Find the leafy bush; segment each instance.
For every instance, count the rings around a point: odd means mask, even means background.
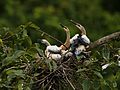
[[[34,43],[30,36],[28,32],[31,32],[28,30],[36,30],[40,29],[35,24],[31,23],[27,23],[27,24],[19,26],[19,27],[14,30],[14,29],[9,30],[11,29],[5,27],[1,28],[0,37],[0,73],[1,71],[0,78],[0,90],[119,90],[120,88],[120,66],[118,62],[120,58],[120,48],[116,46],[114,46],[118,43],[116,41],[100,46],[92,51],[90,57],[83,60],[81,59],[77,59],[73,57],[71,57],[67,60],[61,60],[61,62],[59,62],[52,60],[47,59],[44,54],[44,50],[42,48],[40,43]],[[102,66],[105,64],[110,64],[106,69],[102,70]]]

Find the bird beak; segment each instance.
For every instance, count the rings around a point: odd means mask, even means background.
[[[69,21],[76,25],[79,24],[73,20],[71,20]]]
[[[60,24],[61,27],[65,29],[67,29],[67,27],[62,24]]]
[[[75,25],[82,33],[80,34],[85,34],[86,36],[86,31],[84,27],[80,24],[74,21],[75,20],[70,20],[74,25],[75,23]]]

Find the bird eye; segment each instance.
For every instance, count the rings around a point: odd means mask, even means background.
[[[78,24],[79,28],[81,25]]]

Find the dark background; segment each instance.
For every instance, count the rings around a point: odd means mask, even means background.
[[[120,0],[1,0],[0,3],[0,27],[6,27],[15,28],[20,25],[23,24],[24,24],[30,21],[34,23],[40,27],[41,29],[42,30],[55,37],[63,42],[64,42],[65,38],[65,36],[64,32],[60,26],[59,24],[62,23],[69,27],[69,28],[71,32],[71,36],[78,32],[76,28],[68,21],[71,19],[72,19],[80,23],[86,28],[88,37],[92,40],[90,41],[94,41],[104,36],[109,34],[120,30],[120,10],[119,3],[120,5]],[[40,33],[31,31],[31,36],[34,41],[41,35]],[[59,44],[58,42],[54,42],[53,40],[46,36],[42,38],[44,38],[48,39],[51,43],[55,44],[55,43]]]

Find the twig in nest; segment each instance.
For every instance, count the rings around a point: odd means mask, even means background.
[[[61,71],[64,65],[65,67],[69,67],[66,65],[68,63],[71,61],[71,59],[69,59],[61,63],[57,68],[55,71],[49,73],[49,74],[42,78],[43,79],[37,80],[37,81],[31,84],[36,84],[39,83],[39,85],[43,83],[50,77],[55,74],[56,75],[57,74],[65,75],[65,73],[61,73],[60,71]],[[69,81],[69,83],[71,82],[68,80],[68,78],[66,78],[68,82]],[[67,77],[67,75],[65,77]],[[72,87],[74,87],[73,85]],[[51,80],[50,80],[51,83]],[[62,71],[63,72],[63,71]],[[58,73],[57,73],[58,72]],[[60,73],[59,72],[60,72]],[[48,83],[49,84],[49,83]],[[71,85],[71,84],[70,84]],[[45,85],[46,86],[46,85]],[[75,89],[74,90],[75,90]]]
[[[46,80],[46,78],[47,78],[54,73],[60,68],[62,67],[58,67],[56,70],[48,74],[48,75],[41,79],[33,83],[34,84],[39,82],[41,83],[45,82],[43,81]]]
[[[64,68],[63,67],[63,72],[65,76],[66,79],[70,85],[73,89],[74,90],[75,90],[75,88],[68,78],[65,72]]]
[[[54,77],[54,75],[53,75],[46,85],[43,87],[45,88],[50,84]]]

